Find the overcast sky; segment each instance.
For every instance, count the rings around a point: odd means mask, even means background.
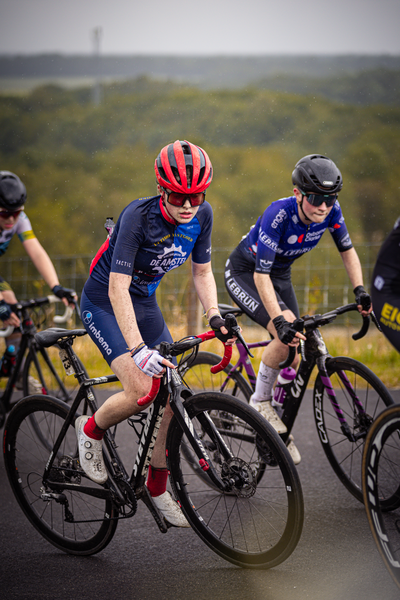
[[[152,0],[0,0],[0,53],[25,54],[47,52],[90,54],[93,50],[93,29],[102,27],[101,50],[102,54],[183,54],[188,55],[221,54],[291,54],[295,53],[310,54],[379,53],[400,54],[400,0]]]

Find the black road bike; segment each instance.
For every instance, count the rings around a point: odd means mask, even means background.
[[[15,362],[0,398],[0,429],[4,424],[6,415],[21,396],[17,391],[22,390],[24,396],[34,393],[49,395],[68,401],[76,395],[76,381],[69,379],[67,383],[64,369],[55,348],[47,350],[36,343],[34,335],[37,331],[34,321],[33,314],[36,310],[40,310],[49,305],[61,301],[58,297],[51,295],[50,296],[22,301],[13,306],[13,310],[20,319],[21,323],[19,328],[22,335],[19,349]],[[55,323],[62,324],[69,320],[74,308],[67,306],[63,315],[55,315],[53,319]],[[6,338],[14,331],[14,327],[9,327],[0,331],[0,337]]]
[[[152,393],[140,401],[145,404],[142,412],[128,420],[138,438],[138,446],[131,475],[127,470],[117,450],[118,427],[106,431],[103,449],[108,478],[104,485],[97,485],[88,478],[80,467],[74,426],[82,402],[87,404],[89,413],[95,413],[97,406],[91,387],[117,381],[116,375],[88,379],[72,347],[74,338],[86,334],[84,330],[63,331],[50,329],[36,335],[36,342],[41,348],[56,344],[65,351],[67,367],[74,370],[80,389],[70,406],[57,398],[34,395],[20,401],[9,414],[4,433],[4,459],[10,484],[23,511],[32,524],[51,544],[68,553],[79,555],[89,555],[99,552],[111,541],[120,520],[135,516],[138,500],[142,500],[151,512],[161,532],[167,532],[168,524],[153,502],[145,484],[153,447],[168,399],[174,413],[168,430],[166,452],[172,490],[192,528],[211,549],[224,559],[240,567],[267,568],[280,564],[293,552],[300,538],[303,521],[303,499],[299,477],[285,445],[270,425],[252,408],[226,394],[209,392],[194,394],[184,385],[177,370],[167,369],[162,379],[153,379]],[[213,331],[160,347],[160,353],[169,358],[177,356],[215,335]],[[193,460],[201,468],[202,478],[193,467]],[[39,427],[41,435],[32,427],[32,417]]]
[[[343,484],[359,501],[363,501],[361,477],[361,464],[365,439],[373,421],[384,408],[394,403],[392,396],[379,378],[368,368],[360,362],[347,356],[334,357],[330,355],[319,329],[335,320],[337,316],[350,311],[357,311],[357,305],[353,303],[338,308],[322,315],[306,316],[296,321],[298,329],[306,335],[306,341],[300,343],[301,360],[296,377],[286,388],[287,393],[281,418],[287,428],[287,433],[281,435],[283,441],[287,444],[308,384],[315,365],[318,371],[313,390],[313,405],[316,428],[324,451],[333,469]],[[255,388],[256,374],[245,349],[238,340],[239,359],[236,364],[229,363],[220,374],[212,378],[209,374],[210,366],[218,362],[219,356],[208,352],[198,352],[196,357],[184,357],[179,366],[180,372],[187,385],[195,392],[211,389],[228,393],[247,403]],[[360,339],[367,333],[371,318],[365,317],[360,331],[352,335],[353,339]],[[219,305],[222,316],[229,312],[239,316],[243,314],[241,309],[226,305]],[[291,348],[287,360],[280,364],[281,369],[291,364],[295,356],[295,349]],[[270,340],[247,344],[249,349],[268,346]]]
[[[365,444],[362,468],[362,480],[365,506],[369,524],[375,541],[385,564],[396,584],[400,589],[400,405],[396,404],[385,409],[377,418],[370,428]]]

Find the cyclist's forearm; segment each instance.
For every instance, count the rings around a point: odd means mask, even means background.
[[[29,240],[24,241],[24,247],[26,251],[36,268],[51,290],[55,285],[59,285],[59,280],[53,264],[49,256],[38,240],[36,238]]]
[[[282,315],[282,311],[277,300],[276,295],[270,276],[267,274],[263,274],[255,272],[254,275],[254,281],[258,292],[265,308],[271,319],[271,320],[278,316]]]
[[[196,263],[192,263],[192,267],[193,279],[197,294],[207,316],[208,320],[214,315],[218,313],[218,307],[217,290],[214,276],[211,269],[211,264],[201,265]]]
[[[340,254],[345,268],[351,282],[353,290],[359,285],[363,285],[363,280],[362,269],[360,261],[357,253],[355,249],[352,248]]]

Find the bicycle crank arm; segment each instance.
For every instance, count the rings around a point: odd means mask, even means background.
[[[135,490],[137,497],[142,500],[149,510],[153,517],[156,523],[159,528],[161,533],[166,533],[171,526],[165,519],[161,512],[156,506],[152,498],[146,485],[144,485],[140,488]]]

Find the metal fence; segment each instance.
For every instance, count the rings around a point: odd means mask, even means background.
[[[301,314],[323,312],[354,300],[350,282],[345,271],[340,256],[330,239],[295,262],[292,275]],[[201,307],[193,302],[193,289],[191,282],[189,262],[181,268],[172,271],[163,279],[157,292],[158,300],[168,325],[186,323],[190,314],[191,323],[195,322],[199,325],[201,318]],[[27,256],[3,260],[1,275],[12,287],[19,299],[48,294],[48,288],[40,278],[34,266]],[[80,294],[88,276],[90,263],[94,255],[71,255],[69,256],[51,256],[60,280],[64,286],[74,288]],[[219,302],[233,304],[224,286],[224,266],[232,248],[215,248],[212,255],[213,269],[217,284]],[[369,288],[373,269],[380,244],[365,244],[357,244],[357,250],[362,264],[365,286]],[[244,324],[251,325],[250,319]]]

